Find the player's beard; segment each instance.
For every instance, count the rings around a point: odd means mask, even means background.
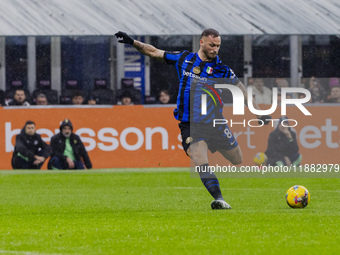
[[[209,61],[211,61],[216,58],[217,54],[214,52],[210,52],[207,50],[203,49],[203,52],[208,60]]]

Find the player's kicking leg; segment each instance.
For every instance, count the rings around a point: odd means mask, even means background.
[[[200,166],[198,172],[202,181],[202,182],[208,191],[215,199],[211,204],[212,209],[231,209],[231,207],[228,203],[224,201],[220,188],[219,182],[215,174],[210,171],[208,161],[208,147],[204,139],[199,141],[191,144],[187,151],[187,153],[191,158],[196,166]]]
[[[243,160],[242,152],[238,144],[237,147],[234,148],[229,150],[223,149],[218,150],[222,155],[225,158],[233,164],[236,165],[241,164]]]

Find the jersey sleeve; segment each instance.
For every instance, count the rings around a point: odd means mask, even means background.
[[[164,59],[167,64],[174,64],[172,65],[176,64],[184,52],[185,51],[165,51],[164,55]]]

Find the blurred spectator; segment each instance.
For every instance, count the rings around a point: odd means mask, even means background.
[[[287,165],[285,166],[296,165],[300,165],[303,156],[299,152],[299,145],[298,147],[296,132],[292,128],[288,127],[287,117],[284,116],[279,119],[279,123],[275,129],[275,130],[271,132],[269,136],[267,149],[265,153],[268,158],[268,164],[273,166],[278,165],[276,166],[280,166]]]
[[[253,85],[248,87],[251,87],[253,91],[253,97],[254,97],[257,104],[271,104],[272,102],[272,93],[271,89],[270,89],[265,86],[264,85],[263,79],[259,78],[255,78],[254,81]]]
[[[305,88],[307,89],[308,87],[308,83],[307,85],[308,81],[308,78],[304,78],[306,77],[302,78],[301,79],[300,87]]]
[[[305,94],[303,93],[298,93],[298,99],[302,99],[305,98]]]
[[[293,94],[291,93],[286,93],[286,99],[292,99],[293,98]]]
[[[340,103],[340,87],[332,87],[331,90],[330,94],[327,98],[327,102],[330,103]]]
[[[87,104],[90,105],[95,105],[99,103],[99,102],[98,98],[93,97],[95,96],[90,95],[87,99]]]
[[[125,92],[124,90],[120,96],[120,101],[116,104],[121,105],[134,105],[134,103],[132,101],[132,96],[130,91],[126,90]]]
[[[302,99],[306,97],[307,96],[303,93],[298,93],[298,99]],[[312,100],[312,96],[309,101],[305,103],[312,103],[313,101]]]
[[[320,81],[314,77],[311,77],[309,81],[309,85],[308,89],[311,93],[312,101],[314,103],[320,103],[324,102],[326,96],[326,92],[324,88],[321,85]]]
[[[40,169],[43,164],[47,158],[51,155],[51,149],[49,145],[48,145],[42,140],[40,135],[36,133],[36,127],[34,121],[27,121],[25,125],[22,129],[20,134],[16,136],[16,141],[13,154],[12,161],[12,165],[13,169]]]
[[[84,169],[84,162],[87,169],[92,169],[92,164],[89,157],[87,152],[79,136],[73,133],[73,126],[70,120],[66,119],[60,124],[60,132],[52,137],[51,140],[52,153],[51,158],[48,164],[48,169],[60,169],[64,170],[69,169]]]
[[[281,104],[281,97],[282,99],[281,89],[278,89],[277,96],[278,105],[279,104]],[[296,96],[292,93],[286,93],[286,99],[290,99],[298,97],[297,96],[295,97]],[[302,95],[304,95],[303,93]],[[304,98],[303,96],[302,98]]]
[[[165,89],[164,89],[160,91],[159,94],[159,101],[156,103],[161,104],[169,104],[171,98],[170,95],[169,91]]]
[[[135,88],[134,83],[134,79],[132,78],[122,78],[121,81],[121,90],[119,90],[117,94],[118,98],[119,99],[120,99],[123,93],[128,92],[131,99],[131,101],[133,105],[137,105],[141,104],[141,90]]]
[[[43,94],[39,94],[35,99],[36,105],[48,105],[48,101],[46,96]]]
[[[78,90],[77,90],[73,92],[72,97],[72,104],[75,105],[82,105],[84,101],[84,97],[82,91]]]
[[[289,87],[289,84],[287,80],[283,78],[279,78],[279,80],[278,78],[276,82],[277,84],[277,88],[281,90],[281,88],[285,87]]]
[[[25,91],[22,89],[18,89],[15,91],[14,98],[9,100],[6,104],[8,106],[30,106],[29,102],[26,99]]]

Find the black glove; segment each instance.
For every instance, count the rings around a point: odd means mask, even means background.
[[[259,119],[258,123],[260,124],[258,125],[262,125],[262,121],[264,121],[263,122],[264,125],[268,125],[270,121],[272,118],[270,115],[262,115]],[[259,120],[263,120],[261,121]]]
[[[132,45],[134,41],[134,39],[133,39],[127,35],[127,33],[120,31],[114,35],[118,38],[122,38],[122,39],[117,41],[120,43],[122,43],[131,44]]]

